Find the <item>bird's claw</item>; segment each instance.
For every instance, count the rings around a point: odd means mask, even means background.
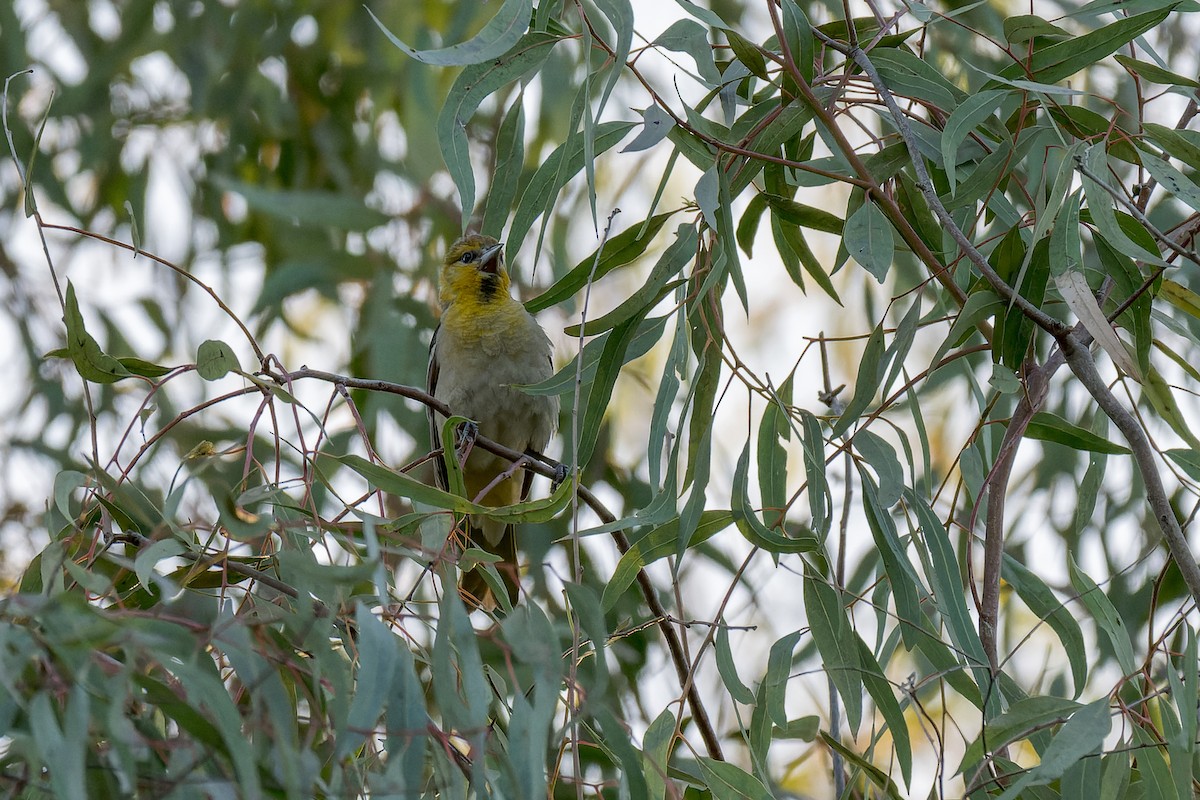
[[[455,452],[459,462],[463,462],[472,449],[479,434],[479,427],[476,422],[468,420],[460,425],[457,432],[457,443],[455,448]]]
[[[562,463],[557,463],[554,468],[554,474],[552,478],[552,490],[556,490],[569,476],[569,471],[568,466]]]

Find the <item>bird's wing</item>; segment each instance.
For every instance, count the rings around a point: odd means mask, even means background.
[[[436,353],[437,338],[440,327],[440,322],[434,332],[430,345],[427,379],[427,390],[430,395],[435,395],[440,371]],[[425,407],[429,426],[431,451],[439,450],[442,446],[440,434],[440,426],[435,411],[429,407]],[[439,453],[434,457],[435,475],[438,487],[444,490],[449,486],[444,453]]]

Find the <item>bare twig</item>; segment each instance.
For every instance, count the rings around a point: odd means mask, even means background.
[[[454,412],[444,403],[421,389],[385,381],[359,379],[303,367],[299,370],[284,374],[262,373],[273,380],[280,382],[309,378],[360,389],[390,393],[418,401],[446,417],[454,416]],[[644,569],[638,569],[637,583],[652,616],[656,619],[682,687],[689,672],[688,660],[679,636],[658,596],[657,590]],[[522,453],[479,435],[475,445],[511,462],[529,457],[527,468],[543,476],[554,478],[560,471],[559,464],[539,453]],[[691,685],[686,692],[688,703],[709,755],[713,759],[724,760],[719,739],[695,686]],[[617,519],[586,485],[578,484],[574,490],[605,525]],[[626,554],[632,547],[624,531],[616,530],[610,534],[621,555]]]

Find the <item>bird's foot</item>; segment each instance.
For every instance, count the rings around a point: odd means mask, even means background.
[[[457,443],[455,449],[455,453],[459,463],[463,463],[473,448],[479,433],[479,427],[476,422],[468,420],[459,426],[457,434]]]
[[[561,463],[557,463],[554,468],[554,474],[552,478],[552,491],[557,489],[569,476],[569,469],[566,464]]]

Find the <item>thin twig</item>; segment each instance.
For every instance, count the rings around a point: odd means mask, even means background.
[[[448,418],[455,413],[444,403],[426,392],[409,386],[384,381],[360,379],[303,367],[299,370],[283,374],[261,373],[274,380],[280,382],[309,378],[366,390],[391,393],[417,401]],[[682,686],[690,669],[680,638],[658,596],[656,588],[644,569],[638,569],[637,582],[644,599],[662,634]],[[479,435],[476,439],[475,445],[511,462],[530,456],[527,468],[543,476],[554,478],[560,473],[560,465],[542,454],[519,452]],[[693,684],[687,691],[687,700],[709,756],[718,760],[724,760],[720,742],[697,689]],[[615,522],[617,518],[588,487],[579,483],[574,490],[604,524]],[[632,548],[624,530],[614,530],[610,535],[622,556]]]

